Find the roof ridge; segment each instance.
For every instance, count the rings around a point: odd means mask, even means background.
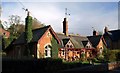
[[[95,36],[86,36],[89,37],[95,37],[104,36],[102,35],[99,35]]]
[[[111,32],[120,31],[120,29],[116,30],[111,30],[107,32]]]
[[[42,29],[52,27],[49,25],[47,26],[46,26],[35,29],[31,30],[33,31]]]
[[[64,33],[60,32],[55,32],[56,34],[60,34],[64,35]]]

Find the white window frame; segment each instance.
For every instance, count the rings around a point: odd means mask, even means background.
[[[46,47],[45,45],[44,56],[46,58],[51,57],[51,48],[49,46],[51,45],[47,45]],[[46,54],[46,52],[47,52],[47,53]]]

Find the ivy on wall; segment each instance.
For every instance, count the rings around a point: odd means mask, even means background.
[[[26,53],[28,57],[30,54],[30,48],[28,43],[30,43],[30,41],[31,41],[33,37],[32,28],[32,17],[28,15],[26,19],[25,20],[25,35],[26,47],[27,48]]]
[[[10,39],[8,38],[2,37],[2,39],[0,43],[1,47],[2,45],[2,50],[6,49],[8,47],[10,43]]]
[[[58,50],[60,47],[60,46],[57,41],[53,36],[51,40],[52,50],[52,58],[58,58]]]
[[[29,43],[31,41],[33,36],[32,31],[32,17],[31,16],[27,16],[25,23],[25,32],[26,36],[25,34],[26,42]]]

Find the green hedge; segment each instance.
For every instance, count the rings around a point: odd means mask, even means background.
[[[120,50],[108,50],[108,59],[110,62],[115,61],[120,61]]]
[[[6,59],[4,60],[3,58],[2,64],[2,68],[3,70],[1,71],[6,72],[10,72],[8,73],[12,72],[10,73],[17,72],[22,72],[20,73],[29,72],[27,71],[34,73],[40,73],[44,72],[42,73],[49,72],[47,73],[52,72],[57,72],[61,70],[69,69],[77,67],[82,67],[88,65],[88,64],[83,65],[82,63],[78,62],[67,62],[69,63],[62,62],[62,59],[58,59],[46,58],[47,59],[42,58],[44,59],[41,59],[37,60],[39,59],[33,60],[14,60],[16,59],[12,60],[14,59],[8,59],[10,60]]]
[[[103,55],[97,57],[91,60],[94,62],[99,63],[113,62],[116,61],[120,61],[120,50],[108,50],[108,49],[104,51]],[[102,56],[103,56],[103,57],[102,58]]]

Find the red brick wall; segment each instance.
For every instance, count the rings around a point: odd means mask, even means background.
[[[40,53],[42,58],[44,57],[44,53],[45,47],[47,44],[51,45],[52,35],[49,30],[46,32],[45,33],[38,42],[39,46],[37,46],[37,51],[38,49]]]
[[[10,32],[7,31],[1,28],[0,29],[0,35],[4,35],[5,33],[5,37],[8,38],[10,36]]]
[[[102,38],[97,46],[97,51],[98,51],[102,48],[103,48],[104,45],[103,44]]]

